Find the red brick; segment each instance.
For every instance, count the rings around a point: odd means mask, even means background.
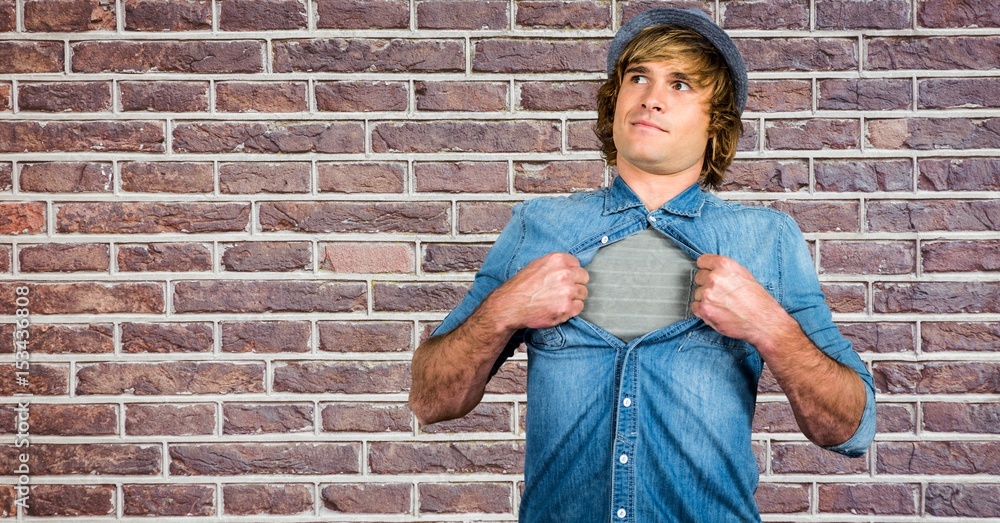
[[[911,160],[893,160],[817,160],[814,165],[817,190],[824,191],[847,192],[903,191],[910,191],[913,187],[913,166]]]
[[[457,162],[415,162],[413,166],[416,189],[419,192],[482,193],[508,191],[508,167],[506,162]]]
[[[152,243],[140,245],[118,245],[117,265],[120,271],[134,272],[159,271],[179,272],[208,271],[212,270],[212,261],[210,248],[204,244],[188,243]]]
[[[915,340],[914,325],[906,323],[897,323],[879,322],[877,323],[865,323],[843,324],[838,326],[842,335],[853,343],[855,351],[862,352],[869,352],[882,354],[891,353],[900,353],[915,354]]]
[[[360,124],[348,122],[324,123],[271,123],[249,122],[236,123],[230,122],[207,122],[203,123],[184,123],[176,125],[173,132],[173,147],[176,152],[203,153],[303,153],[307,152],[328,153],[363,153],[364,144],[363,129]]]
[[[822,110],[861,110],[865,111],[898,110],[908,109],[912,104],[912,84],[910,80],[883,79],[827,79],[818,81],[819,95],[818,108]]]
[[[417,109],[425,111],[460,111],[464,112],[503,111],[508,108],[508,87],[507,83],[485,82],[431,82],[419,81],[414,83]]]
[[[499,233],[511,218],[512,203],[504,202],[459,202],[457,223],[459,233],[468,234]]]
[[[254,484],[229,484],[223,486],[223,502],[226,514],[243,515],[271,514],[282,515],[292,515],[312,512],[313,502],[311,489],[307,485],[288,484],[276,485]]]
[[[268,280],[240,281],[234,280],[214,281],[181,281],[174,284],[174,312],[310,312],[314,311],[333,312],[364,311],[367,305],[364,285],[349,282]]]
[[[330,39],[326,40],[279,40],[274,42],[274,72],[280,73],[295,72],[338,72],[351,73],[363,71],[370,73],[401,72],[465,72],[465,55],[464,42],[459,40],[363,39]]]
[[[737,151],[755,151],[758,149],[760,140],[760,131],[757,120],[751,121],[742,121],[742,134],[737,146]]]
[[[826,241],[821,244],[820,273],[869,274],[911,274],[915,272],[916,260],[915,245],[911,242]]]
[[[474,42],[475,47],[472,68],[473,72],[496,73],[509,73],[604,72],[608,41],[604,40],[535,40],[487,39]]]
[[[214,191],[213,163],[163,162],[122,162],[121,167],[121,190],[128,192],[167,193],[208,193]]]
[[[903,433],[914,434],[916,425],[916,410],[912,404],[890,404],[880,403],[876,414],[877,420],[877,433]]]
[[[967,312],[967,313],[1000,312],[1000,301],[996,300],[997,292],[1000,292],[1000,282],[929,282],[907,283],[876,283],[874,289],[874,306],[876,312],[892,313],[907,312],[944,313]]]
[[[568,151],[600,151],[600,143],[594,132],[595,121],[571,121],[567,123],[566,139]]]
[[[276,405],[260,404],[224,404],[223,409],[223,434],[247,434],[312,432],[313,424],[313,405],[285,404]]]
[[[965,27],[1000,27],[1000,11],[992,8],[988,2],[982,2],[978,0],[922,0],[917,3],[917,18],[918,26],[936,28]]]
[[[30,405],[29,413],[30,435],[73,436],[118,435],[117,407],[113,405],[83,404],[64,405],[36,403]],[[0,419],[3,423],[0,433],[14,434],[17,423],[15,423],[15,404],[0,406]]]
[[[1000,118],[973,119],[953,118],[914,118],[910,119],[882,120],[873,119],[868,121],[868,138],[873,147],[887,149],[912,149],[919,150],[942,149],[962,149],[995,148],[1000,147]]]
[[[215,406],[210,404],[169,405],[163,404],[127,404],[125,412],[125,430],[127,435],[150,436],[154,435],[169,436],[187,436],[210,435],[214,434],[216,424],[215,417]]]
[[[76,394],[153,395],[176,394],[223,394],[264,392],[263,380],[264,368],[262,363],[237,363],[176,361],[160,363],[102,363],[83,365],[78,367]]]
[[[1000,469],[1000,442],[964,442],[926,441],[924,442],[878,442],[877,447],[878,457],[876,467],[879,474],[988,474],[995,475]]]
[[[548,111],[592,111],[596,109],[596,98],[600,82],[526,82],[518,84],[520,101],[519,106],[525,110]],[[523,5],[524,1],[518,4]]]
[[[27,514],[32,516],[43,517],[51,517],[112,516],[115,511],[115,485],[35,485],[30,490]]]
[[[312,265],[312,244],[308,242],[260,242],[256,241],[222,245],[223,250],[221,264],[226,271],[244,272],[261,271],[293,271],[309,269]]]
[[[923,416],[923,426],[925,430],[940,432],[954,432],[984,434],[995,434],[1000,433],[1000,405],[987,403],[974,403],[926,402],[922,404]]]
[[[115,475],[152,476],[161,474],[161,444],[49,444],[31,442],[28,464],[32,475]],[[10,445],[0,446],[0,461],[7,463],[15,463],[16,457],[22,450]]]
[[[241,162],[239,163],[223,163],[219,165],[219,179],[220,191],[225,194],[287,193],[309,193],[311,174],[311,165],[306,162],[287,162],[275,163]]]
[[[322,410],[322,430],[330,432],[371,432],[375,433],[394,432],[412,432],[412,414],[407,405],[384,404],[346,404],[339,403],[323,405]]]
[[[940,241],[922,243],[921,250],[922,267],[926,272],[987,271],[1000,271],[1000,241]]]
[[[372,81],[338,81],[336,82],[316,82],[315,87],[315,93],[317,109],[321,111],[353,112],[404,111],[408,108],[408,89],[407,84],[400,82]]]
[[[263,231],[346,232],[371,233],[381,232],[450,233],[450,205],[446,203],[432,202],[293,202],[265,202],[260,205],[259,218]]]
[[[995,172],[1000,172],[1000,159],[984,157],[984,158],[923,159],[918,161],[919,176],[918,181],[918,188],[922,190],[944,191],[955,190],[986,191],[1000,190],[1000,180],[995,176]]]
[[[480,0],[476,1],[458,0],[422,0],[416,3],[417,17],[417,26],[421,29],[453,29],[476,30],[496,30],[507,29],[509,25],[508,2],[500,0]]]
[[[802,191],[808,189],[809,180],[808,163],[801,160],[736,160],[729,168],[726,173],[726,179],[721,190],[726,191],[758,191],[773,192]]]
[[[848,71],[857,69],[859,52],[856,39],[840,38],[739,38],[734,41],[744,58],[748,71]]]
[[[69,370],[67,364],[46,364],[34,362],[30,365],[29,383],[27,387],[15,385],[15,364],[0,364],[0,377],[4,380],[0,382],[0,395],[9,396],[16,394],[26,394],[52,396],[64,396],[68,394]]]
[[[324,507],[328,510],[338,513],[367,514],[410,514],[412,485],[405,483],[386,484],[374,483],[362,484],[334,484],[323,487],[321,494]]]
[[[867,212],[868,228],[873,231],[896,232],[949,230],[950,231],[986,231],[995,230],[996,226],[991,218],[1000,208],[1000,202],[993,200],[930,200],[896,201],[869,201]]]
[[[21,247],[18,252],[19,265],[21,272],[69,272],[108,271],[110,264],[109,246],[105,244],[72,244],[51,243],[47,244],[33,245]]]
[[[221,323],[222,331],[221,348],[222,352],[248,353],[308,352],[311,329],[309,322],[280,322],[276,321],[254,322],[233,322],[227,321]]]
[[[929,362],[921,364],[884,362],[873,365],[873,374],[876,386],[880,390],[895,394],[899,393],[906,394],[976,393],[995,394],[1000,390],[1000,364],[989,362],[970,363],[966,362]]]
[[[33,192],[110,192],[112,188],[113,167],[110,163],[53,163],[20,164],[20,187],[22,191]]]
[[[524,464],[524,445],[520,442],[494,442],[482,443],[460,442],[408,443],[400,442],[371,442],[368,462],[373,474],[400,474],[419,473],[423,474],[464,473],[510,474],[522,473]]]
[[[323,321],[318,323],[320,341],[319,346],[320,351],[341,352],[404,352],[412,349],[413,326],[411,322],[393,321]]]
[[[854,459],[830,452],[809,443],[771,443],[772,456],[771,463],[774,474],[812,474],[833,475],[866,473],[868,470],[867,459]]]
[[[17,496],[15,493],[15,485],[4,485],[0,487],[0,516],[5,517],[16,515],[18,510],[15,504],[15,499]]]
[[[422,246],[422,255],[421,270],[425,272],[474,272],[479,269],[490,247],[488,244],[425,243]]]
[[[686,9],[691,8],[697,9],[702,11],[711,18],[714,18],[714,12],[707,3],[699,0],[682,0],[678,1],[656,0],[626,0],[619,3],[619,19],[622,21],[627,21],[637,14],[648,9],[658,7],[670,7]]]
[[[124,111],[188,112],[201,111],[208,111],[208,92],[209,84],[205,82],[155,81],[122,81],[118,84],[120,92],[121,106]]]
[[[409,28],[410,15],[409,10],[409,0],[316,0],[316,7],[318,16],[317,27],[321,29],[327,28],[334,29],[405,29]]]
[[[860,123],[856,120],[808,119],[806,120],[783,120],[771,121],[766,124],[765,148],[775,150],[785,149],[806,150],[854,149],[859,147],[860,133]]]
[[[818,491],[818,509],[823,513],[868,514],[891,515],[915,515],[920,485],[910,484],[878,483],[880,484],[820,484]]]
[[[513,404],[480,403],[474,410],[461,418],[421,427],[423,433],[436,434],[488,432],[511,433],[513,421]]]
[[[72,44],[72,71],[79,73],[93,73],[108,72],[131,73],[158,72],[222,74],[227,73],[263,73],[263,42],[253,41],[150,41],[141,42],[121,41],[89,41]]]
[[[18,107],[20,111],[63,112],[69,111],[76,112],[90,112],[107,111],[111,109],[111,84],[107,82],[70,82],[48,83],[26,83],[19,84],[18,93]]]
[[[468,289],[468,285],[464,284],[443,283],[383,283],[375,282],[373,290],[373,309],[379,311],[409,312],[414,311],[428,312],[433,311],[449,311],[458,305]]]
[[[529,152],[555,152],[561,149],[561,135],[558,122],[538,121],[414,121],[399,123],[377,123],[372,132],[372,150],[378,153],[395,152],[412,153],[457,152],[506,153]]]
[[[562,29],[603,29],[611,27],[611,14],[609,1],[604,0],[523,0],[515,2],[516,14],[516,25],[523,27],[528,27]]]
[[[418,485],[419,511],[423,513],[492,513],[497,514],[512,512],[510,484],[486,483],[448,484],[422,483]]]
[[[855,202],[788,200],[772,202],[769,207],[786,213],[793,217],[804,232],[814,232],[843,231],[848,232],[859,231],[859,205]]]
[[[965,108],[993,108],[1000,107],[1000,102],[995,95],[1000,87],[1000,78],[934,78],[918,81],[918,88],[919,108],[938,109]]]
[[[0,202],[0,234],[16,235],[21,234],[37,234],[45,231],[46,211],[44,202]]]
[[[527,381],[527,367],[526,362],[521,361],[517,362],[511,362],[507,361],[493,377],[488,384],[486,388],[486,393],[491,394],[525,394]],[[524,347],[522,343],[518,350],[524,353]]]
[[[409,364],[395,363],[360,362],[329,362],[308,361],[279,363],[274,366],[273,390],[279,392],[317,393],[368,394],[384,394],[405,392],[409,390],[410,381]]]
[[[869,39],[867,43],[867,57],[865,68],[872,70],[895,70],[922,69],[945,70],[961,69],[982,70],[993,69],[995,64],[1000,62],[1000,36],[929,36],[925,37],[879,37]]]
[[[322,244],[323,259],[320,268],[340,274],[389,273],[414,273],[414,245],[405,243],[375,243],[353,242],[337,242]]]
[[[72,32],[97,30],[102,31],[114,31],[117,26],[116,22],[115,3],[96,0],[26,0],[24,4],[24,25],[26,30],[30,32],[42,31],[47,32]]]
[[[121,341],[123,353],[145,353],[210,352],[213,348],[213,329],[211,323],[165,323],[159,324],[126,322],[121,325],[122,332]]]
[[[169,451],[171,460],[170,474],[180,476],[192,476],[199,475],[220,476],[254,474],[300,475],[309,474],[339,474],[360,472],[360,449],[358,444],[325,443],[221,443],[210,444],[171,445]]]
[[[347,162],[345,163],[318,163],[318,183],[320,192],[363,193],[401,193],[403,189],[403,181],[406,174],[406,163],[385,163]]]
[[[763,1],[759,0],[735,0],[725,2],[720,4],[722,16],[722,27],[729,29],[809,29],[809,3],[798,0]]]
[[[11,164],[4,163],[0,163],[0,191],[7,192],[11,191],[13,186],[12,179],[13,168]]]
[[[867,311],[867,290],[865,284],[841,284],[825,283],[821,285],[821,291],[825,294],[828,307],[835,313],[861,313]]]
[[[753,421],[753,431],[756,433],[781,434],[779,433],[797,434],[800,432],[795,420],[793,411],[787,402],[758,402],[755,409]]]
[[[563,161],[544,163],[514,162],[514,187],[517,192],[536,193],[573,192],[599,188],[603,184],[605,165],[603,161]]]
[[[803,513],[809,510],[810,503],[809,485],[797,484],[771,483],[760,483],[754,497],[759,509],[763,513]]]
[[[0,273],[7,273],[11,272],[12,266],[12,261],[11,254],[12,250],[10,246],[4,245],[0,247]]]
[[[815,5],[816,13],[816,27],[820,29],[880,29],[885,30],[910,28],[912,19],[911,2],[907,0],[878,0],[861,2],[850,0],[817,0]]]
[[[12,32],[16,30],[16,6],[14,1],[10,0],[2,0],[0,3],[0,32]],[[0,505],[0,516],[6,515],[3,510],[3,505]]]
[[[212,232],[245,231],[249,224],[250,205],[240,203],[171,203],[149,202],[83,202],[63,204],[57,207],[57,230],[63,233],[109,233],[124,234],[170,232],[199,233]]]
[[[115,313],[164,313],[163,290],[162,283],[129,282],[65,282],[30,283],[30,313],[35,314],[92,314]],[[21,284],[0,284],[0,314],[13,314],[14,306],[14,289]]]
[[[747,103],[746,110],[760,112],[805,111],[812,109],[812,85],[810,81],[796,80],[754,80],[749,82]],[[753,5],[760,5],[758,2]]]
[[[220,0],[220,17],[219,28],[224,31],[258,31],[290,29],[307,29],[307,18],[306,3],[298,0]]]
[[[215,502],[216,492],[214,486],[206,485],[154,485],[123,485],[122,489],[124,510],[124,514],[128,516],[214,516],[216,512]]]
[[[216,87],[216,109],[223,112],[298,112],[307,110],[306,84],[302,82],[234,82],[217,82]]]
[[[927,352],[950,351],[980,351],[993,352],[1000,351],[1000,323],[982,322],[923,322],[921,330],[921,346],[923,351]]]
[[[32,322],[29,333],[28,345],[29,354],[108,354],[114,352],[114,326],[110,324],[91,324],[71,325],[49,324]],[[14,324],[7,324],[0,327],[0,335],[5,339],[12,339]],[[11,343],[0,345],[0,353],[14,353],[14,348]]]
[[[207,31],[212,29],[212,2],[205,0],[125,0],[125,31],[176,31],[199,30]]]
[[[0,73],[9,74],[38,73],[62,73],[65,67],[64,58],[64,43],[60,41],[28,41],[22,42],[9,41],[0,43]]]
[[[2,121],[0,125],[0,152],[20,153],[25,152],[44,152],[49,153],[58,151],[73,152],[163,152],[165,137],[162,122],[123,121],[116,122],[28,121]]]
[[[976,518],[1000,518],[1000,486],[993,484],[971,484],[957,483],[953,484],[929,483],[925,491],[924,496],[925,512],[932,516],[962,516]]]

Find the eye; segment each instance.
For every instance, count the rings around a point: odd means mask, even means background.
[[[648,83],[648,82],[647,78],[643,75],[638,74],[634,74],[628,79],[632,83]]]
[[[691,86],[684,82],[678,81],[673,84],[673,88],[676,90],[683,91],[687,91],[692,90]]]

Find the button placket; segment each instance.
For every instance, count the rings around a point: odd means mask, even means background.
[[[632,510],[635,497],[636,480],[635,475],[635,463],[632,459],[636,443],[637,431],[636,432],[637,416],[636,408],[632,408],[635,399],[637,373],[636,368],[638,360],[636,351],[634,347],[626,351],[620,376],[619,401],[620,408],[617,409],[613,454],[615,461],[612,465],[613,486],[612,499],[612,510],[619,521],[624,521]]]

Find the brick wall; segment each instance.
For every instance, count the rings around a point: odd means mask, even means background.
[[[595,149],[593,101],[609,38],[624,19],[657,2],[592,0],[0,0],[0,435],[0,517],[15,519],[18,480],[30,481],[27,515],[147,521],[143,516],[182,516],[177,520],[288,521],[513,521],[523,465],[524,356],[507,363],[490,385],[485,402],[466,419],[419,429],[406,404],[411,351],[460,298],[516,200],[597,187],[608,177]],[[740,152],[722,196],[789,211],[806,231],[835,317],[872,369],[880,391],[879,436],[867,457],[851,461],[806,444],[771,376],[763,379],[754,438],[762,480],[757,499],[768,521],[975,521],[1000,517],[1000,170],[1000,10],[989,0],[718,0],[680,3],[705,9],[732,32],[748,63],[752,83]],[[21,454],[27,455],[29,474],[15,472]],[[29,335],[18,357],[13,341]]]

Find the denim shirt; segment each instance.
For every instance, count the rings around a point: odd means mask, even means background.
[[[757,350],[746,342],[721,335],[689,312],[686,318],[625,343],[598,326],[576,317],[552,328],[526,330],[522,336],[528,350],[525,487],[520,508],[521,522],[736,522],[761,521],[754,497],[759,470],[751,445],[751,426],[763,360]],[[873,440],[875,429],[874,383],[864,364],[833,323],[801,232],[790,216],[768,209],[725,202],[694,185],[651,213],[620,177],[609,188],[565,197],[535,199],[514,206],[512,218],[488,254],[466,297],[434,333],[442,335],[462,323],[489,293],[535,259],[552,252],[569,252],[586,267],[598,249],[653,226],[695,259],[706,252],[728,256],[743,265],[797,321],[814,344],[831,357],[856,371],[866,385],[867,402],[860,426],[848,441],[827,449],[849,456],[861,456]],[[514,337],[498,366],[523,339]]]

